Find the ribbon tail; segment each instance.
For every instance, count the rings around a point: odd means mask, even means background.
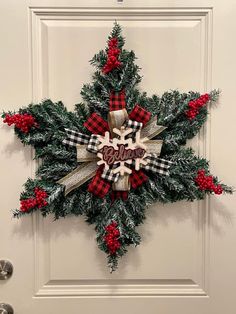
[[[166,129],[166,127],[159,125],[157,125],[157,117],[155,116],[149,121],[141,131],[141,136],[142,138],[147,137],[150,139],[154,138],[156,136]]]
[[[146,141],[145,144],[146,145],[148,154],[155,154],[156,156],[156,157],[160,155],[162,147],[163,141],[161,140],[149,140],[151,141]]]
[[[88,144],[90,138],[91,137],[87,135],[76,131],[75,130],[65,129],[67,136],[62,142],[63,144],[72,146],[76,146],[77,144],[81,144],[83,145]]]
[[[89,152],[85,146],[86,145],[81,145],[77,144],[76,146],[77,152],[77,161],[80,162],[85,162],[94,161],[98,160],[97,156],[94,154]]]
[[[80,186],[90,179],[95,175],[97,169],[97,165],[96,162],[89,162],[78,166],[77,168],[67,175],[58,181],[57,182],[57,183],[65,186],[65,196],[73,190]]]
[[[169,169],[173,162],[160,158],[158,158],[156,154],[151,154],[144,159],[148,162],[147,165],[144,165],[143,168],[148,171],[150,171],[163,175],[169,175]]]

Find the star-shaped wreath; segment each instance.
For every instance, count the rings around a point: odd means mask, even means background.
[[[50,100],[46,100],[39,104],[32,104],[15,112],[3,112],[4,122],[10,125],[14,124],[16,134],[24,144],[33,146],[35,150],[35,158],[42,160],[34,179],[28,179],[20,198],[20,210],[14,210],[15,218],[39,210],[45,216],[53,212],[56,219],[70,215],[84,215],[88,223],[94,225],[97,233],[97,241],[100,249],[107,253],[109,265],[113,271],[117,266],[118,258],[125,254],[129,245],[137,246],[141,239],[135,228],[144,221],[146,206],[156,201],[165,203],[183,200],[191,201],[204,198],[206,194],[232,193],[232,188],[227,186],[210,174],[208,162],[203,158],[196,156],[191,148],[184,148],[186,141],[196,135],[207,118],[207,105],[218,100],[219,93],[217,90],[202,95],[196,92],[181,93],[177,91],[166,92],[160,97],[156,95],[149,97],[135,87],[141,80],[139,67],[134,63],[135,57],[134,52],[123,49],[124,39],[121,34],[121,28],[116,22],[108,40],[108,47],[94,56],[91,62],[97,69],[93,76],[93,83],[84,85],[81,92],[84,103],[80,103],[75,106],[75,112],[68,112],[62,102],[54,103]]]

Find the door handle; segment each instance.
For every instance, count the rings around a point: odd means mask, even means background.
[[[13,271],[13,266],[9,261],[5,260],[0,260],[0,280],[5,280],[9,279],[12,275]],[[1,311],[0,313],[1,314]]]
[[[14,314],[14,310],[13,309],[10,305],[5,303],[1,303],[0,306],[0,314]]]

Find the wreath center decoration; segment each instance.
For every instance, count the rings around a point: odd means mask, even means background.
[[[149,97],[135,87],[141,80],[139,73],[140,69],[134,62],[136,57],[133,51],[124,50],[124,38],[121,33],[121,28],[116,22],[108,39],[108,47],[94,56],[91,62],[97,69],[93,76],[93,84],[85,84],[81,92],[84,102],[75,106],[75,112],[68,112],[62,102],[54,103],[50,100],[46,100],[39,104],[32,104],[16,112],[4,112],[2,116],[6,124],[15,126],[15,132],[24,145],[32,145],[35,150],[35,159],[42,159],[42,163],[38,168],[35,179],[28,179],[20,198],[20,209],[12,211],[16,218],[39,210],[43,216],[53,213],[56,219],[72,214],[85,216],[88,223],[95,225],[98,245],[108,256],[108,265],[113,272],[117,267],[119,258],[125,254],[129,245],[137,246],[142,241],[135,228],[145,220],[145,210],[148,205],[156,201],[164,203],[186,200],[191,201],[204,198],[208,194],[232,193],[232,189],[210,174],[208,161],[195,155],[191,148],[184,148],[186,141],[196,135],[207,118],[207,105],[218,100],[219,94],[217,90],[201,95],[196,92],[181,93],[177,91],[166,92],[160,97],[156,95]]]

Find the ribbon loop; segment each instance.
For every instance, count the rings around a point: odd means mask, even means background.
[[[130,128],[134,131],[132,132],[135,133],[141,130],[143,126],[143,123],[141,122],[135,121],[130,119],[125,122],[125,127]]]
[[[87,120],[84,124],[84,125],[91,133],[95,134],[104,135],[106,131],[109,131],[109,127],[108,124],[101,116],[94,112]]]
[[[126,110],[127,109],[121,109],[123,110],[118,110],[109,112],[108,117],[108,122],[110,130],[111,133],[113,137],[116,137],[115,133],[113,131],[114,128],[120,129],[124,124],[128,118],[128,114]]]
[[[92,193],[96,196],[100,198],[102,198],[109,192],[111,185],[111,183],[101,177],[101,168],[99,168],[96,173],[96,174],[88,186],[88,191]]]
[[[126,105],[125,92],[126,91],[122,90],[117,92],[116,91],[112,91],[110,95],[109,106],[110,111],[114,111],[118,110],[125,109]]]
[[[142,122],[143,124],[144,127],[150,119],[151,117],[151,113],[146,110],[138,105],[137,103],[129,115],[129,118],[138,122]]]
[[[130,189],[130,182],[129,177],[130,175],[126,173],[122,176],[119,176],[119,177],[118,181],[113,183],[112,187],[113,191],[129,191]]]
[[[138,170],[140,171],[133,170],[131,175],[130,176],[130,183],[133,189],[135,189],[140,186],[145,182],[149,179],[148,178],[142,170]]]

